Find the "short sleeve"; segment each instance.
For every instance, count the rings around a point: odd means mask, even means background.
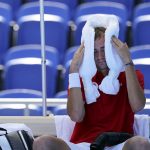
[[[137,77],[141,87],[142,87],[143,90],[144,88],[144,76],[140,70],[136,70]]]

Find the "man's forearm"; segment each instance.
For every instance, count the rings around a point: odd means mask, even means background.
[[[82,121],[84,116],[85,111],[84,108],[84,102],[82,97],[81,88],[77,87],[79,88],[71,88],[69,91],[69,95],[68,99],[67,106],[68,113],[70,117],[73,121],[78,122]]]
[[[126,66],[125,69],[126,78],[127,86],[128,95],[130,104],[133,111],[136,112],[143,108],[145,105],[145,101],[146,101],[144,96],[144,92],[140,85],[138,80],[137,77],[136,73],[134,69],[134,66],[130,64]]]

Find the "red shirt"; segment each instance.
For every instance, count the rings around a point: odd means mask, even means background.
[[[127,90],[125,73],[124,72],[119,75],[120,89],[118,94],[116,95],[109,95],[104,93],[100,91],[100,96],[95,103],[87,104],[85,102],[85,115],[83,121],[79,123],[76,123],[72,136],[70,141],[74,143],[86,142],[91,143],[102,133],[105,132],[125,132],[133,134],[134,113],[133,112],[131,108],[129,103]],[[95,76],[93,77],[92,81],[97,83],[99,85],[104,77],[102,74],[97,72]],[[143,76],[140,71],[136,71],[138,79],[142,88],[144,88],[144,83]],[[83,99],[85,99],[83,87],[83,84],[82,87]]]

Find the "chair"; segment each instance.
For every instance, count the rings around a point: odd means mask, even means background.
[[[10,23],[12,20],[12,11],[11,7],[7,4],[3,3],[0,3],[0,64],[2,64],[2,60],[5,53],[10,45],[10,34],[11,32]]]
[[[6,90],[0,91],[0,98],[40,98],[42,97],[42,93],[39,91],[32,90],[26,89],[9,89],[11,90]],[[0,116],[22,116],[26,115],[26,108],[25,104],[1,104],[0,107]],[[27,115],[34,116],[40,116],[42,115],[42,111],[39,106],[31,105],[29,105],[28,108],[29,114]]]
[[[142,3],[144,4],[140,4],[135,8],[133,20],[132,30],[133,34],[133,44],[134,46],[139,45],[150,44],[150,39],[149,41],[150,37],[150,3]]]
[[[131,19],[132,15],[131,17],[132,13],[132,12],[134,8],[134,0],[104,0],[110,2],[115,2],[123,4],[126,8],[127,10],[128,8],[128,19]],[[91,2],[98,1],[100,0],[82,0],[85,2]]]
[[[31,89],[35,90],[42,91],[42,76],[41,57],[41,46],[39,45],[24,45],[20,46],[17,46],[10,49],[6,55],[5,60],[4,79],[4,85],[5,89],[17,89],[15,88],[24,89]],[[48,46],[45,47],[46,59],[46,74],[47,78],[46,83],[47,83],[46,87],[47,91],[47,97],[53,97],[55,93],[56,89],[57,72],[58,58],[58,53],[56,49],[52,47]]]
[[[85,3],[79,6],[76,11],[75,18],[76,29],[74,35],[74,41],[75,45],[79,45],[81,37],[82,29],[88,17],[93,14],[113,14],[117,16],[118,16],[120,25],[120,29],[119,38],[124,41],[125,41],[126,35],[126,29],[127,15],[127,11],[124,5],[119,3],[111,2],[106,2],[103,1],[99,2]]]
[[[61,105],[57,106],[54,110],[54,115],[67,115],[67,112],[66,105]]]
[[[39,91],[27,89],[11,89],[7,90],[4,90],[0,91],[0,98],[42,98],[42,93]]]
[[[141,71],[144,75],[145,85],[145,89],[150,89],[150,80],[149,76],[150,72],[150,45],[145,45],[141,46],[137,46],[130,48],[131,56],[135,65],[135,68],[141,70]]]
[[[63,91],[61,91],[57,93],[56,92],[55,98],[67,98],[68,97],[67,90]]]
[[[15,19],[16,15],[16,14],[20,6],[21,6],[22,0],[0,0],[0,2],[2,2],[6,4],[10,5],[11,9],[12,7],[13,12],[13,16]]]
[[[63,86],[64,88],[62,89],[67,90],[68,88],[68,82],[69,70],[71,62],[72,59],[75,52],[78,48],[80,46],[72,46],[74,47],[70,47],[66,52],[63,65],[64,67],[64,69],[62,73],[63,81]]]
[[[67,45],[68,29],[69,29],[68,25],[69,19],[70,21],[69,11],[68,7],[64,4],[56,2],[50,2],[46,1],[48,2],[44,2],[44,6],[45,12],[44,16],[45,20],[45,44],[51,46],[55,47],[59,52],[60,54],[60,60],[63,56],[65,48],[66,50]],[[17,22],[19,26],[19,28],[17,36],[17,43],[18,45],[25,44],[39,44],[41,43],[40,28],[40,11],[39,2],[32,2],[30,3],[24,4],[20,9],[18,13],[17,20]]]
[[[69,8],[71,12],[71,16],[73,17],[75,9],[76,8],[78,4],[78,0],[71,0],[73,1],[69,0],[46,0],[48,1],[52,2],[50,1],[55,2],[60,2],[66,4]],[[37,1],[39,0],[26,0],[29,2]]]

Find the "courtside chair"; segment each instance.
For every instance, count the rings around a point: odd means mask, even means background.
[[[15,19],[16,15],[16,14],[22,3],[22,0],[0,0],[0,2],[2,2],[9,5],[11,7],[13,11],[13,19]]]
[[[139,45],[150,44],[150,2],[148,3],[144,3],[140,4],[136,7],[135,8],[133,20],[132,30],[133,36],[133,44],[134,46]]]
[[[5,60],[4,79],[4,88],[7,89],[17,89],[15,88],[22,89],[31,89],[35,90],[42,91],[42,74],[41,55],[41,46],[39,45],[24,45],[20,46],[17,46],[10,49],[6,55]],[[48,46],[47,45],[45,49],[46,61],[46,72],[47,80],[46,78],[47,87],[46,85],[47,93],[47,97],[52,97],[55,95],[56,89],[57,72],[58,58],[58,52],[55,48]]]
[[[45,15],[44,13],[45,19],[45,44],[51,46],[55,47],[59,52],[60,59],[62,59],[64,54],[65,49],[67,48],[68,32],[69,28],[68,23],[70,19],[69,10],[66,4],[55,2],[51,2],[45,1],[44,3]],[[28,44],[39,44],[41,43],[40,24],[40,11],[39,2],[30,2],[32,3],[27,3],[22,6],[18,12],[17,21],[19,28],[17,36],[17,45]]]
[[[60,2],[65,4],[69,7],[71,14],[72,18],[73,17],[75,9],[76,8],[78,4],[78,0],[47,0],[45,1],[56,2]],[[39,0],[25,0],[28,2],[32,2],[37,1]]]
[[[150,72],[150,45],[145,45],[141,46],[130,47],[131,57],[135,65],[135,69],[141,70],[141,72],[142,72],[144,76],[145,90],[150,89],[150,76],[149,78]]]
[[[11,7],[7,4],[3,3],[0,3],[0,64],[2,64],[2,60],[5,53],[9,47],[10,45],[10,41],[11,29],[10,24],[12,20],[12,11]]]
[[[25,104],[1,104],[0,107],[0,116],[22,116],[26,115],[35,116],[41,116],[42,114],[42,109],[38,106],[33,105],[33,104],[28,106],[28,115],[27,113]],[[26,89],[9,89],[11,90],[6,90],[0,91],[0,98],[7,99],[12,99],[10,98],[16,99],[20,99],[21,102],[21,98],[42,98],[42,92],[34,90]]]
[[[82,4],[79,6],[77,8],[75,15],[75,19],[76,30],[74,32],[74,43],[75,45],[79,45],[81,40],[81,37],[82,29],[88,17],[93,14],[113,14],[117,16],[118,16],[120,25],[120,31],[119,38],[123,41],[125,41],[126,36],[126,32],[127,26],[126,27],[127,21],[127,11],[124,5],[119,3],[111,2],[99,1],[101,2],[91,2]]]

